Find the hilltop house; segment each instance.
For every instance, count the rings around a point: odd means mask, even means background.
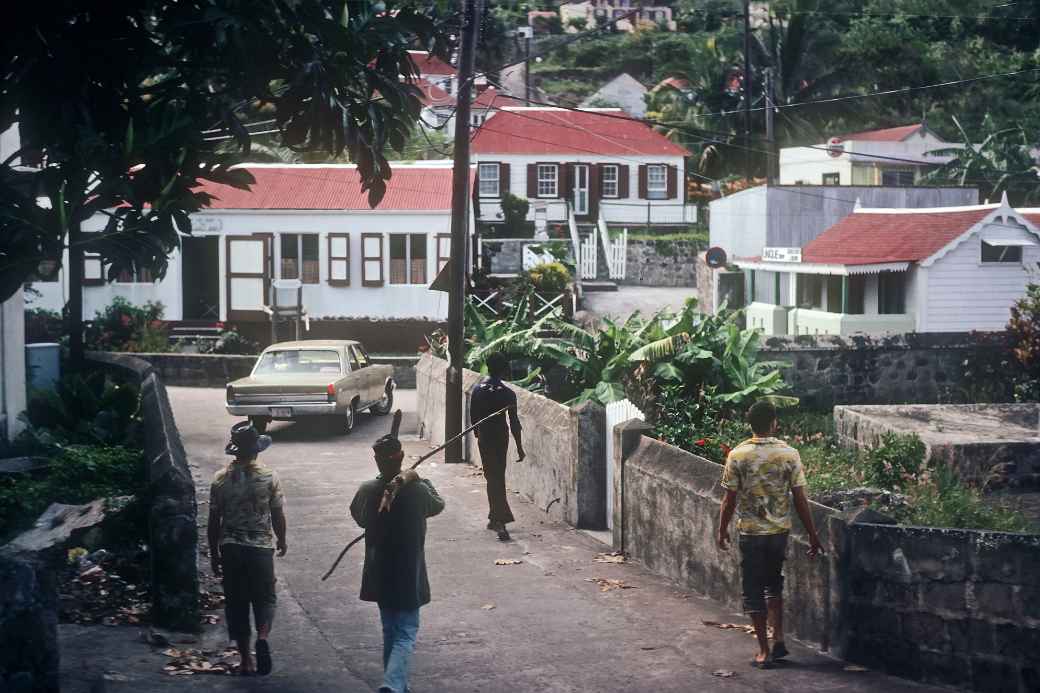
[[[248,192],[207,182],[201,188],[215,198],[207,209],[192,216],[193,234],[182,238],[181,249],[170,256],[167,274],[160,281],[143,271],[134,277],[127,273],[108,283],[101,257],[88,255],[85,260],[84,318],[89,318],[119,295],[138,305],[151,301],[163,302],[166,320],[250,323],[266,323],[273,281],[301,282],[303,305],[311,318],[444,320],[447,315],[446,295],[427,288],[449,258],[452,174],[450,161],[428,161],[411,164],[395,163],[381,205],[371,209],[354,165],[324,165],[244,164],[257,180]],[[61,269],[48,281],[33,282],[33,287],[43,295],[33,304],[59,311],[68,299],[67,278]],[[84,223],[87,231],[103,229],[104,219],[99,216]]]
[[[827,142],[805,147],[786,147],[779,151],[780,185],[862,185],[913,186],[930,169],[953,160],[953,156],[936,154],[937,151],[959,148],[964,145],[948,142],[936,135],[924,122],[905,126],[856,133],[832,138]]]
[[[696,222],[696,207],[685,202],[685,157],[689,152],[641,122],[631,118],[619,109],[592,109],[581,111],[553,108],[506,108],[480,126],[472,141],[473,158],[477,165],[476,197],[480,222],[494,224],[503,221],[501,199],[507,192],[530,201],[528,220],[595,225],[600,227],[634,225],[670,226],[685,225]]]
[[[1005,199],[999,204],[917,209],[859,208],[801,248],[766,248],[759,257],[733,259],[748,277],[747,323],[769,335],[835,335],[939,332],[994,331],[1005,329],[1011,305],[1025,294],[1027,285],[1034,280],[1040,258],[1040,210],[1015,210]]]
[[[647,108],[645,98],[648,89],[628,73],[621,73],[601,87],[581,103],[581,107],[615,107],[620,108],[630,115],[636,118],[645,118]]]
[[[638,9],[637,16],[616,22],[615,27],[620,31],[633,32],[640,28],[658,27],[675,32],[678,24],[674,21],[672,8],[664,4],[646,6],[633,0],[585,0],[580,2],[563,3],[559,8],[560,19],[566,31],[570,33],[593,29],[602,23],[623,17]],[[571,20],[584,20],[584,26],[574,26]]]
[[[435,55],[422,51],[408,51],[409,56],[419,72],[419,78],[441,89],[449,96],[454,96],[458,89],[458,78],[456,68]]]

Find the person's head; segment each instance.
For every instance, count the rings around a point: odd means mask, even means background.
[[[760,436],[767,436],[772,434],[776,431],[777,425],[777,414],[775,406],[770,402],[766,400],[757,400],[749,409],[747,415],[747,419],[755,435]]]
[[[268,435],[261,435],[248,420],[234,424],[230,432],[230,439],[225,448],[225,453],[234,456],[237,462],[248,462],[253,460],[263,451],[270,447],[272,440]]]
[[[499,379],[504,379],[508,377],[510,370],[510,363],[508,358],[503,353],[497,352],[488,356],[486,363],[489,375],[494,378]]]
[[[382,477],[388,480],[400,473],[404,454],[399,440],[390,434],[380,437],[373,445],[374,455],[377,466]]]

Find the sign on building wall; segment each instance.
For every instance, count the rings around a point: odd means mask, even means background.
[[[801,262],[801,248],[765,247],[762,252],[762,260],[776,262]]]

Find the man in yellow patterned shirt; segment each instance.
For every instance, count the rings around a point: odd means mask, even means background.
[[[776,410],[770,402],[761,399],[749,408],[748,419],[754,435],[733,449],[728,455],[721,483],[726,492],[721,507],[718,546],[722,550],[729,550],[729,526],[735,510],[738,516],[739,545],[741,556],[743,607],[752,620],[760,650],[751,663],[753,667],[770,668],[773,661],[789,654],[784,642],[783,619],[783,567],[791,525],[791,499],[808,535],[811,547],[807,555],[813,558],[823,552],[813,521],[805,493],[806,480],[799,453],[784,442],[774,437],[778,426]],[[774,643],[770,651],[766,625],[773,627]]]

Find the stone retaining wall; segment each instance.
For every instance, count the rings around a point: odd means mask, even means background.
[[[248,376],[257,359],[256,355],[190,354],[172,353],[138,353],[133,356],[148,362],[166,385],[194,387],[207,387],[224,388],[226,384],[236,379]],[[415,366],[418,356],[373,356],[372,361],[377,364],[394,365],[394,378],[398,388],[411,389],[415,387]]]
[[[149,495],[149,538],[153,600],[152,619],[159,626],[176,630],[193,631],[199,628],[198,532],[195,486],[163,382],[146,360],[125,354],[91,352],[87,358],[102,367],[116,370],[136,378],[140,384],[145,458],[148,465]]]
[[[526,390],[513,388],[517,395],[519,416],[523,426],[523,437],[527,460],[515,463],[515,451],[511,449],[506,481],[510,489],[517,490],[543,509],[551,504],[549,515],[578,527],[602,529],[606,524],[605,410],[592,402],[573,409]],[[446,410],[444,406],[447,362],[425,354],[417,363],[417,395],[420,435],[434,444],[443,443]],[[468,413],[469,391],[482,377],[474,372],[465,370],[463,379],[465,407]],[[465,444],[467,460],[479,464],[479,453],[471,434]]]
[[[618,282],[624,285],[658,286],[669,287],[697,287],[697,266],[698,244],[692,241],[679,241],[629,240],[626,251],[626,277]]]
[[[769,338],[760,353],[760,360],[781,361],[791,365],[782,372],[785,380],[809,408],[827,409],[837,404],[954,403],[988,401],[1010,401],[1012,397],[1011,385],[1004,376],[1012,356],[1003,333],[975,334],[949,334],[925,333],[883,338],[856,337],[786,338]]]
[[[0,552],[0,691],[35,693],[57,693],[60,689],[60,657],[57,633],[58,619],[58,596],[52,569],[30,556],[21,556]]]
[[[785,626],[792,635],[821,646],[850,661],[916,680],[1005,693],[1023,693],[1040,690],[1040,557],[1040,535],[850,523],[838,512],[813,503],[814,520],[829,555],[811,561],[804,555],[807,543],[797,518],[785,568],[787,603]],[[736,609],[740,608],[739,554],[736,547],[723,554],[715,545],[722,491],[719,485],[721,466],[644,435],[646,424],[632,420],[615,427],[614,546],[658,573]]]

